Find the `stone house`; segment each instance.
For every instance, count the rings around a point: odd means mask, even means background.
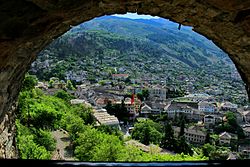
[[[250,125],[243,125],[242,130],[243,128],[244,135],[245,133],[246,138],[250,139]]]
[[[222,145],[229,145],[230,144],[232,140],[237,140],[238,138],[236,134],[234,134],[226,132],[221,132],[223,133],[219,134],[219,143]]]
[[[150,115],[152,111],[152,108],[146,104],[144,103],[142,107],[141,108],[140,115],[146,117],[148,117],[149,113]]]
[[[244,159],[249,159],[250,157],[250,145],[248,144],[240,144],[238,147],[238,152],[242,155]]]
[[[215,116],[213,115],[205,115],[204,118],[203,122],[204,120],[204,124],[205,128],[210,129],[214,126],[216,121],[215,120]]]
[[[203,119],[204,114],[203,112],[198,110],[195,108],[184,103],[172,103],[163,109],[165,110],[165,111],[168,115],[168,117],[174,119],[176,116],[179,117],[181,112],[182,113],[186,116],[186,117],[188,120],[193,121],[199,121]]]
[[[165,100],[166,98],[167,89],[165,87],[158,85],[153,85],[153,86],[148,88],[149,92],[149,98],[156,98],[161,100]]]
[[[238,105],[236,104],[234,104],[230,102],[223,102],[225,103],[221,103],[221,110],[224,111],[237,111]]]
[[[244,111],[243,113],[243,117],[245,121],[246,122],[250,123],[250,111]]]
[[[199,102],[198,105],[198,110],[202,111],[206,114],[212,114],[217,111],[217,109],[216,105],[210,102],[202,101],[203,102]]]
[[[202,131],[197,128],[187,128],[184,130],[184,134],[187,141],[194,144],[203,144],[205,143],[206,133]],[[177,136],[179,135],[180,131],[180,127],[175,127],[173,128],[174,130],[174,135]]]

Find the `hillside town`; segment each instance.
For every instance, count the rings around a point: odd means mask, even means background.
[[[84,104],[93,108],[93,115],[96,120],[96,126],[104,125],[116,127],[124,133],[124,134],[129,136],[134,127],[134,123],[141,119],[154,118],[164,116],[173,123],[174,134],[177,135],[180,131],[180,127],[177,126],[176,122],[180,116],[184,115],[186,122],[185,131],[185,137],[188,143],[199,146],[204,145],[208,135],[217,137],[217,145],[228,147],[231,151],[229,159],[237,159],[238,154],[247,159],[250,158],[250,106],[240,106],[229,101],[224,100],[220,101],[206,92],[200,93],[184,93],[182,94],[172,87],[168,87],[163,83],[154,84],[148,80],[141,80],[131,81],[131,84],[124,84],[127,82],[129,75],[127,74],[112,74],[112,80],[102,83],[97,83],[93,84],[87,81],[80,85],[76,85],[76,88],[71,90],[67,88],[67,83],[54,77],[48,82],[39,82],[36,87],[40,88],[50,95],[58,89],[65,89],[77,98],[71,100],[71,104]],[[129,115],[128,120],[124,120],[114,114],[110,114],[108,110],[108,105],[124,105]],[[232,113],[235,117],[237,125],[244,131],[239,137],[240,132],[235,130],[225,131],[218,128],[229,122],[228,113]]]

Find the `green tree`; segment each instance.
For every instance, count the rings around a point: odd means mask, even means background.
[[[204,156],[209,157],[210,153],[215,151],[216,150],[216,146],[212,145],[208,143],[204,144],[202,147],[202,151]]]
[[[122,151],[121,149],[121,156],[118,157],[118,161],[124,161],[126,162],[131,161],[135,162],[135,161],[139,162],[137,161],[142,161],[144,160],[145,162],[145,159],[143,159],[143,155],[146,154],[146,153],[142,151],[138,148],[134,146],[130,145],[126,145]]]
[[[209,159],[212,160],[226,160],[228,158],[229,154],[231,151],[226,147],[219,147],[217,146],[215,150],[214,150],[209,153]]]
[[[46,149],[46,150],[50,151],[54,151],[56,147],[56,142],[51,133],[51,132],[40,129],[36,131],[36,135],[34,139],[34,141],[40,145],[45,147]]]
[[[215,134],[211,134],[210,137],[211,144],[210,142],[210,144],[214,145],[218,145],[219,143],[219,135]]]
[[[225,114],[228,124],[230,125],[234,128],[236,128],[238,124],[237,123],[236,115],[232,112],[228,112]]]
[[[116,110],[116,114],[115,115],[118,119],[123,121],[127,121],[128,117],[129,117],[129,113],[125,105],[125,103],[123,99],[122,102],[120,106],[118,106],[118,110]]]
[[[209,157],[210,160],[226,160],[228,157],[230,151],[229,149],[225,147],[221,147],[209,144],[208,142],[207,144],[206,144],[202,147],[202,151],[204,156]]]
[[[20,93],[19,98],[18,108],[20,112],[19,111],[18,118],[20,119],[21,123],[28,126],[32,125],[39,129],[40,128],[49,128],[49,129],[58,127],[58,124],[60,120],[62,115],[68,108],[65,104],[65,102],[61,99],[51,96],[44,95],[39,89],[33,89],[30,91],[25,91]]]
[[[97,130],[106,134],[117,136],[118,138],[122,140],[123,138],[123,134],[117,127],[113,127],[105,125],[101,125],[97,127]]]
[[[35,99],[27,99],[27,104],[26,104],[21,108],[20,119],[24,124],[28,125],[32,125],[37,128],[54,128],[58,121],[61,119],[62,113],[54,108],[54,105],[49,105],[48,103],[44,102],[38,101]],[[44,96],[42,100],[47,100],[46,98],[48,97]],[[51,97],[50,100],[52,100]]]
[[[90,127],[86,127],[84,131],[83,132],[79,134],[79,136],[74,143],[75,143],[75,148],[74,152],[76,157],[77,158],[81,161],[90,161],[92,158],[95,152],[94,151],[95,147],[99,145],[103,139],[104,138],[104,134],[100,132],[97,131],[97,130]]]
[[[105,107],[104,107],[107,111],[107,113],[111,114],[109,115],[114,115],[115,113],[114,108],[111,101],[108,101]]]
[[[122,100],[121,104],[118,104],[112,105],[111,101],[108,101],[107,106],[106,104],[105,108],[110,115],[115,115],[120,121],[124,121],[126,123],[128,120],[129,116],[129,112],[126,107],[125,104],[124,100]]]
[[[111,135],[103,135],[103,139],[102,139],[101,143],[97,144],[99,145],[93,149],[93,153],[94,152],[92,159],[91,157],[91,161],[113,161],[111,162],[117,161],[117,160],[119,157],[122,149],[124,149],[124,148],[121,141],[118,137]]]
[[[63,90],[58,90],[54,95],[54,96],[62,99],[68,102],[75,97],[71,95],[67,92]]]
[[[220,125],[216,126],[214,130],[218,134],[225,131],[232,133],[233,133],[237,134],[239,139],[241,139],[245,138],[245,135],[241,126],[237,123],[237,119],[235,113],[231,112],[226,112],[225,116],[226,118],[226,122],[223,121]]]
[[[44,146],[40,146],[35,143],[34,140],[34,136],[32,135],[19,135],[17,138],[17,144],[21,159],[45,159],[49,160],[51,158],[51,154],[48,152]]]
[[[149,90],[148,89],[144,89],[143,88],[142,93],[143,98],[147,100],[149,96]]]
[[[50,80],[48,84],[50,84],[48,86],[49,88],[53,88],[54,83],[55,81],[54,80]]]
[[[66,88],[70,90],[75,90],[75,88],[72,83],[71,80],[67,80],[66,84]]]
[[[162,138],[161,127],[161,125],[149,119],[145,120],[143,120],[136,123],[133,130],[132,131],[132,138],[138,140],[142,143],[147,145],[151,143],[158,144],[159,144]]]
[[[175,150],[177,146],[177,141],[175,137],[174,136],[174,131],[172,127],[171,123],[167,123],[166,125],[165,123],[164,129],[164,133],[161,144],[162,147],[170,150]]]
[[[137,97],[142,101],[147,100],[149,96],[149,92],[148,89],[143,89],[142,92],[137,93]]]
[[[140,92],[138,93],[137,94],[137,98],[142,101],[144,101],[144,98],[142,93]]]
[[[38,80],[36,76],[35,75],[31,75],[27,74],[27,76],[26,74],[22,84],[22,89],[21,87],[22,91],[34,89],[38,82]]]
[[[71,109],[74,115],[75,114],[77,115],[84,121],[85,125],[91,125],[95,123],[95,119],[93,115],[93,108],[86,105],[81,104],[73,106],[72,105]]]
[[[69,133],[70,137],[72,140],[76,140],[79,136],[79,134],[85,130],[84,122],[80,117],[76,117],[73,115],[67,115],[69,116],[65,119],[68,120],[66,125],[66,129]]]
[[[207,132],[205,139],[205,143],[210,143],[211,145],[212,140],[211,142],[210,132]]]
[[[193,152],[190,145],[186,142],[185,136],[181,136],[178,138],[177,145],[177,150],[176,148],[175,152],[179,153],[190,154],[188,155],[193,155]]]
[[[184,116],[185,115],[181,114],[180,123],[180,130],[179,137],[184,136],[185,132],[185,121]]]

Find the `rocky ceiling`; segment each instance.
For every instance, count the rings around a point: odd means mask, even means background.
[[[1,0],[0,5],[0,77],[0,118],[4,118],[4,114],[8,111],[17,97],[22,80],[31,63],[35,60],[37,53],[47,45],[54,39],[61,35],[73,26],[98,16],[113,14],[117,13],[122,14],[128,12],[136,12],[139,14],[149,14],[155,16],[159,16],[186,25],[193,26],[195,31],[214,41],[220,48],[227,52],[235,64],[245,83],[249,95],[250,93],[250,4],[250,0],[5,0]]]

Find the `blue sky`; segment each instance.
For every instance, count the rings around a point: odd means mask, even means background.
[[[154,19],[158,18],[160,18],[156,16],[154,17],[150,15],[139,15],[136,13],[128,13],[126,14],[116,14],[112,16],[127,18],[134,19],[151,19],[156,18]]]

